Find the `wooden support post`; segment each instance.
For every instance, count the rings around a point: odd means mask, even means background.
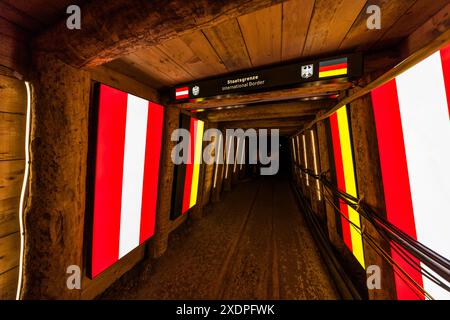
[[[377,138],[371,99],[370,95],[366,95],[354,101],[350,110],[352,136],[354,147],[355,166],[359,195],[380,214],[385,215],[385,206],[378,151]],[[382,282],[380,290],[369,290],[369,295],[370,299],[396,299],[395,290],[393,268],[364,240],[364,249],[366,266],[375,265],[379,266],[381,269]],[[371,224],[362,218],[362,226],[365,230],[386,252],[390,253],[389,244],[378,233]]]
[[[90,73],[70,67],[49,54],[34,54],[33,65],[36,71],[32,76],[32,82],[34,87],[31,147],[31,177],[29,189],[29,197],[25,217],[26,228],[24,278],[22,298],[27,299],[77,299],[80,295],[80,290],[69,290],[66,285],[67,277],[66,269],[71,265],[83,266],[83,242],[85,207],[86,176],[88,140],[88,122],[90,90]]]
[[[179,127],[179,120],[180,110],[173,107],[165,107],[165,116],[160,170],[159,181],[159,192],[155,234],[150,242],[149,249],[150,256],[155,257],[159,257],[166,251],[168,244],[168,237],[171,230],[171,225],[170,216],[172,193],[174,165],[171,158],[171,152],[176,143],[171,141],[171,135],[173,131]]]
[[[320,158],[320,167],[321,173],[330,171],[330,160],[329,149],[326,125],[325,121],[321,121],[317,123],[317,134],[318,146]],[[342,248],[342,241],[339,236],[337,229],[336,220],[336,215],[335,210],[329,202],[325,201],[325,211],[327,224],[328,234],[330,240],[332,244],[338,248]],[[325,111],[321,111],[320,113],[325,113]],[[322,187],[323,192],[325,192],[324,188]]]

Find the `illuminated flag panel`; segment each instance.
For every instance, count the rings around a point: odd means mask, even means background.
[[[202,150],[204,125],[203,121],[181,114],[180,119],[181,128],[189,130],[190,135],[188,151],[188,159],[186,164],[175,165],[175,168],[172,201],[171,219],[175,219],[186,212],[196,204],[198,193],[198,188]]]
[[[379,152],[388,220],[417,240],[448,259],[450,258],[450,172],[448,168],[450,161],[450,116],[449,112],[450,90],[450,45],[418,64],[384,85],[372,91],[372,99],[378,138]],[[450,299],[450,293],[439,287],[416,271],[394,252],[392,252],[393,258],[418,283],[434,298]],[[415,299],[424,297],[413,292],[410,287],[396,274],[396,286],[398,299]]]
[[[162,106],[105,85],[98,85],[98,104],[95,157],[94,192],[92,204],[93,213],[89,276],[93,278],[148,239],[154,234],[158,187],[158,181],[162,136],[164,110]]]
[[[348,71],[348,60],[345,56],[345,58],[335,59],[333,60],[323,61],[319,63],[319,78],[325,78],[337,76],[346,75]]]
[[[335,172],[338,189],[356,197],[358,196],[356,184],[353,155],[347,110],[345,105],[330,117],[330,123],[334,162]],[[359,213],[342,201],[340,199],[339,204],[340,211],[344,214],[345,218],[341,217],[342,236],[345,243],[352,252],[363,268],[365,267],[362,237],[357,227],[361,226]]]

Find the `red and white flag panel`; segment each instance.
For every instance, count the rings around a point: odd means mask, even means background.
[[[158,187],[158,181],[164,111],[162,106],[110,87],[101,84],[99,96],[97,140],[95,171],[91,268],[91,278],[96,276],[149,238],[154,234]]]
[[[189,98],[189,87],[185,86],[187,87],[183,87],[177,88],[175,90],[175,94],[176,100]]]
[[[422,243],[443,256],[450,260],[450,172],[448,168],[450,160],[450,46],[434,54],[388,83],[372,91],[372,98],[377,131],[382,174],[388,220]],[[436,299],[450,299],[450,293],[440,287],[417,272],[393,252],[393,257],[413,278],[417,282],[424,285],[424,289]],[[415,293],[396,275],[397,294],[399,299],[415,299],[424,297]]]

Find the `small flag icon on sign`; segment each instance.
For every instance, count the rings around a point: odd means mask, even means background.
[[[339,58],[341,59],[336,59],[325,61],[320,62],[319,67],[319,78],[323,78],[343,75],[347,75],[348,69],[348,63],[347,58]]]
[[[189,98],[189,88],[187,87],[183,87],[179,88],[176,88],[175,96],[176,100],[184,99]]]

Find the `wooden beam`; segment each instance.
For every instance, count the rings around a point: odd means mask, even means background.
[[[262,103],[266,102],[318,97],[327,97],[330,95],[337,94],[354,86],[349,82],[332,82],[330,83],[312,83],[308,86],[270,91],[221,97],[217,99],[206,100],[193,103],[188,103],[174,104],[174,106],[183,109],[197,109],[202,108],[204,109],[238,105]]]
[[[295,127],[299,128],[306,123],[305,118],[294,118],[288,119],[281,118],[277,119],[250,120],[238,121],[232,121],[224,123],[224,128],[240,128],[244,129],[249,128],[256,128],[254,129],[263,128],[274,128],[291,127]]]
[[[308,129],[318,122],[326,119],[343,106],[349,104],[371,92],[374,89],[388,82],[424,59],[441,48],[445,45],[450,42],[450,3],[418,29],[399,45],[398,49],[401,59],[397,65],[372,81],[370,74],[366,77],[368,84],[359,90],[355,90],[354,93],[341,100],[332,108],[322,115],[318,116],[304,127],[301,131]]]
[[[111,69],[104,66],[100,66],[90,70],[91,79],[128,92],[143,98],[150,100],[154,102],[159,102],[160,98],[157,90],[152,88],[147,85],[140,82],[128,76]]]
[[[105,0],[103,1],[91,1],[82,7],[82,24],[80,30],[68,30],[65,19],[45,32],[35,40],[34,44],[37,49],[54,52],[63,62],[76,67],[99,65],[142,48],[158,44],[166,40],[172,39],[193,31],[214,26],[220,23],[269,6],[281,1],[279,0],[234,0],[226,1],[204,0],[191,1],[173,0],[157,0],[153,1],[143,0]]]
[[[304,116],[315,116],[318,111],[330,108],[334,100],[326,99],[325,100],[315,101],[298,101],[280,102],[253,106],[253,105],[231,109],[214,110],[206,111],[200,115],[210,121],[220,122],[233,121],[257,119],[269,119],[282,117],[286,118]]]

